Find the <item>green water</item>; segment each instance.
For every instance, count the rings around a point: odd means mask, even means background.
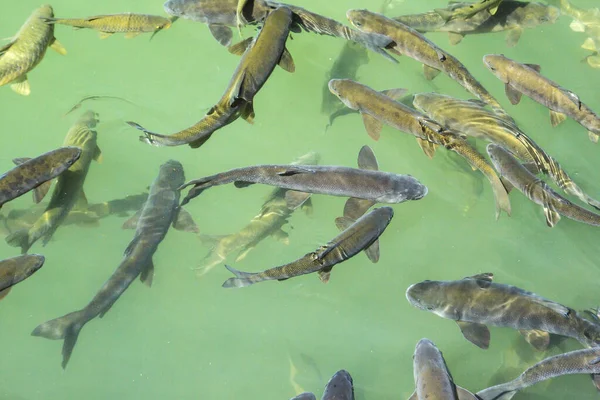
[[[45,248],[36,243],[30,252],[45,254],[47,264],[0,303],[0,399],[287,399],[296,394],[290,379],[290,361],[296,366],[296,384],[319,395],[330,376],[342,367],[353,375],[357,399],[404,399],[413,392],[412,355],[416,342],[426,336],[439,346],[457,383],[474,391],[512,378],[542,357],[581,347],[571,338],[546,353],[534,352],[514,330],[493,328],[490,350],[483,351],[466,341],[454,323],[410,306],[403,293],[410,284],[427,279],[450,280],[483,272],[494,272],[496,281],[516,285],[579,310],[599,305],[598,228],[563,219],[553,230],[546,226],[541,209],[516,191],[511,196],[513,215],[494,220],[494,200],[490,186],[480,173],[461,168],[441,149],[432,161],[423,155],[412,136],[385,127],[378,143],[367,137],[359,115],[342,116],[326,132],[327,116],[320,112],[322,88],[331,65],[344,45],[343,40],[303,33],[287,43],[297,65],[294,75],[277,68],[255,100],[256,119],[253,126],[240,120],[217,132],[201,149],[152,147],[138,142],[138,132],[123,123],[135,120],[154,132],[171,133],[194,124],[219,99],[239,61],[214,40],[205,25],[181,19],[150,42],[148,34],[128,41],[118,34],[101,41],[96,32],[57,26],[55,35],[69,52],[63,57],[50,50],[40,65],[29,74],[32,94],[23,98],[6,87],[0,88],[3,140],[0,169],[9,170],[13,157],[34,156],[60,146],[71,123],[87,108],[100,113],[98,142],[104,156],[104,163],[92,165],[84,188],[90,202],[105,201],[143,192],[156,176],[160,165],[172,157],[183,163],[188,180],[236,167],[266,163],[286,163],[311,150],[320,152],[323,164],[355,166],[358,149],[366,143],[373,147],[382,170],[412,174],[430,188],[424,200],[394,205],[395,217],[381,239],[381,260],[373,265],[361,254],[337,267],[329,284],[322,284],[313,273],[283,282],[269,282],[238,290],[220,288],[231,274],[220,265],[199,280],[194,273],[208,249],[192,234],[171,230],[154,256],[156,273],[151,290],[136,280],[104,318],[92,320],[82,331],[66,372],[60,368],[62,342],[29,336],[36,325],[85,306],[116,268],[134,232],[121,229],[125,218],[114,216],[101,220],[99,227],[63,226]],[[541,64],[543,73],[578,94],[591,108],[600,112],[600,72],[579,61],[589,53],[579,47],[586,37],[569,29],[570,17],[561,17],[555,25],[526,30],[516,48],[507,48],[504,33],[470,36],[457,46],[450,46],[446,34],[429,34],[429,38],[461,60],[506,108],[528,134],[561,164],[592,197],[600,197],[600,147],[589,142],[585,130],[571,119],[552,129],[547,109],[526,98],[517,106],[511,106],[503,93],[503,84],[487,71],[480,59],[487,53],[502,53],[519,61]],[[341,214],[345,199],[314,195],[314,214],[295,213],[289,223],[290,246],[268,238],[234,267],[255,272],[296,259],[338,235],[333,219]],[[224,234],[239,231],[258,211],[271,188],[257,185],[243,190],[226,185],[206,192],[187,206],[203,234]],[[370,62],[359,70],[359,81],[378,90],[401,87],[413,92],[436,91],[465,99],[471,96],[443,74],[430,83],[423,78],[420,63],[403,56],[397,66],[371,52]],[[55,15],[69,17],[126,12],[162,14],[162,2],[120,1],[82,2],[54,0]],[[592,399],[598,396],[587,375],[560,378],[517,395],[515,399]],[[39,3],[27,0],[2,3],[0,37],[12,36]],[[296,1],[297,5],[345,22],[346,9],[381,6],[364,0]],[[444,6],[445,1],[397,1],[387,15],[409,14]],[[62,115],[85,95],[122,96],[136,105],[107,100],[88,103],[67,118]],[[3,211],[31,206],[29,195],[5,205]],[[7,258],[19,252],[1,241],[0,257]],[[597,7],[597,0],[578,1],[578,7]]]

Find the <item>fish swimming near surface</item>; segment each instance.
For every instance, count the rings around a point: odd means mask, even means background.
[[[194,148],[200,147],[210,138],[215,131],[231,123],[240,117],[251,123],[254,119],[253,98],[264,85],[277,64],[289,72],[293,72],[295,68],[293,60],[286,49],[285,44],[289,35],[292,18],[291,12],[287,7],[282,7],[269,14],[262,29],[257,36],[249,41],[245,41],[233,48],[234,53],[244,50],[239,64],[231,79],[228,87],[219,102],[211,108],[203,119],[193,126],[171,135],[164,135],[151,132],[134,122],[129,121],[128,124],[144,132],[145,136],[140,137],[140,141],[156,146],[175,146],[187,144]]]
[[[596,347],[587,349],[572,351],[547,358],[541,361],[524,371],[520,376],[509,382],[488,388],[477,393],[477,396],[482,400],[510,400],[517,392],[542,381],[566,375],[575,374],[600,374],[600,348]]]
[[[141,210],[125,224],[125,227],[135,227],[136,231],[134,237],[125,251],[123,259],[113,274],[88,304],[82,309],[44,323],[35,328],[31,335],[55,340],[64,339],[62,368],[66,368],[81,330],[86,323],[97,317],[103,317],[131,284],[139,275],[142,282],[149,286],[152,282],[154,273],[153,255],[166,235],[171,225],[176,229],[194,231],[196,228],[189,214],[180,209],[178,204],[180,195],[178,187],[185,181],[183,167],[178,161],[170,160],[161,165],[158,176],[151,186],[148,199]]]
[[[345,370],[338,370],[327,383],[321,400],[355,400],[354,391],[353,380],[349,372]]]
[[[473,3],[461,3],[463,4],[450,10],[438,8],[435,11],[447,21],[453,20],[459,18],[469,18],[485,10],[487,10],[491,15],[495,15],[497,12],[502,0],[480,0],[479,2]]]
[[[11,289],[11,287],[28,278],[42,267],[45,261],[44,256],[33,254],[29,255],[24,255],[11,258],[0,261],[0,301],[8,294]]]
[[[308,392],[303,392],[289,400],[316,400],[316,396],[312,393]]]
[[[45,211],[31,228],[16,232],[8,236],[5,241],[12,246],[20,247],[23,253],[27,252],[30,247],[39,239],[46,245],[58,228],[79,201],[82,208],[87,208],[87,201],[82,189],[92,160],[100,161],[101,157],[101,152],[97,144],[97,132],[95,128],[98,121],[96,115],[93,111],[86,111],[75,123],[68,132],[64,142],[64,146],[80,147],[81,151],[79,159],[70,167],[59,176],[50,201]]]
[[[49,18],[53,17],[53,8],[49,5],[43,5],[34,11],[17,33],[6,45],[0,46],[0,86],[11,83],[11,89],[17,93],[23,95],[30,95],[30,87],[27,74],[40,63],[44,56],[48,47],[52,48],[60,54],[65,55],[67,50],[58,42],[54,36],[54,27],[43,22],[41,18]]]
[[[81,149],[76,147],[63,147],[43,154],[35,158],[23,158],[14,160],[17,166],[0,176],[0,207],[7,202],[12,200],[32,190],[34,191],[34,200],[37,204],[43,198],[49,189],[52,179],[58,176],[73,165],[79,158],[81,154]]]
[[[442,145],[447,149],[455,152],[460,155],[475,169],[479,169],[490,182],[493,190],[496,202],[496,218],[498,218],[501,210],[505,211],[509,216],[511,211],[508,195],[502,183],[492,167],[482,155],[457,134],[444,128],[423,114],[398,102],[394,99],[403,94],[403,90],[395,89],[379,92],[359,83],[350,80],[340,79],[330,80],[329,89],[349,108],[360,112],[367,132],[373,139],[378,140],[383,124],[391,126],[397,129],[415,136],[419,145],[426,155],[432,158],[438,145]]]
[[[600,325],[587,320],[572,309],[528,291],[509,285],[493,283],[493,274],[485,273],[454,281],[425,281],[411,285],[406,292],[407,299],[414,307],[431,312],[443,318],[455,320],[465,338],[482,349],[488,349],[490,340],[490,332],[487,326],[506,327],[519,330],[526,339],[536,339],[530,342],[535,348],[541,350],[548,347],[550,340],[549,333],[574,338],[587,347],[599,346],[600,341]],[[535,334],[529,335],[530,331],[536,331]]]
[[[257,283],[270,280],[282,281],[291,278],[315,272],[319,273],[320,279],[324,282],[328,282],[333,266],[349,259],[364,250],[368,253],[370,248],[384,231],[393,217],[393,209],[389,207],[381,207],[373,210],[355,221],[349,220],[336,220],[336,223],[345,229],[341,233],[325,245],[297,260],[285,265],[273,268],[257,273],[250,273],[239,271],[229,266],[225,267],[236,276],[224,282],[223,287],[227,288],[236,287],[245,287]],[[377,243],[373,249],[377,252],[376,256],[378,260],[379,247]]]
[[[83,103],[89,100],[111,99],[118,100],[134,105],[136,104],[134,103],[121,97],[116,96],[104,95],[89,95],[91,96],[86,96],[79,101],[68,111],[63,115],[65,116],[78,109],[82,106]]]
[[[478,400],[477,397],[467,390],[455,384],[441,352],[434,343],[427,339],[422,339],[417,343],[413,357],[413,364],[414,378],[416,389],[408,400],[426,400],[431,399],[438,400]]]
[[[541,75],[539,65],[519,63],[502,55],[489,54],[484,56],[483,60],[488,69],[505,84],[506,95],[514,106],[518,104],[523,94],[550,109],[550,114],[552,126],[556,126],[565,120],[568,115],[588,130],[588,136],[595,144],[600,136],[600,117],[593,112],[586,104],[581,101],[578,95]]]
[[[600,215],[594,213],[572,203],[557,193],[544,182],[538,178],[525,167],[509,152],[500,146],[490,143],[487,147],[487,151],[494,165],[499,173],[505,181],[505,185],[510,190],[513,186],[520,191],[528,198],[535,203],[543,207],[547,225],[552,228],[557,224],[562,215],[572,220],[595,226],[600,226]]]

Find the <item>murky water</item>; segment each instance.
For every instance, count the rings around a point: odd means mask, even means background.
[[[194,234],[171,230],[153,258],[157,273],[151,289],[136,281],[103,319],[94,320],[84,327],[66,372],[60,368],[62,342],[29,336],[37,324],[85,306],[118,265],[134,232],[121,229],[125,217],[110,216],[95,226],[62,226],[45,248],[38,243],[30,251],[46,255],[46,265],[0,303],[0,399],[229,399],[285,399],[297,394],[290,375],[294,364],[296,386],[319,394],[332,373],[343,368],[352,373],[358,399],[407,398],[413,392],[412,355],[416,341],[426,336],[441,348],[457,384],[475,391],[513,377],[542,357],[581,346],[567,339],[544,354],[532,350],[515,330],[492,328],[491,349],[484,351],[467,342],[453,322],[411,307],[403,295],[408,285],[426,279],[457,279],[483,272],[494,272],[496,282],[514,284],[579,310],[599,305],[598,229],[564,219],[553,230],[546,226],[541,208],[517,192],[511,194],[513,216],[494,221],[494,201],[490,186],[481,174],[450,158],[442,148],[433,160],[425,157],[412,136],[386,127],[377,143],[368,138],[359,115],[341,116],[327,131],[328,116],[320,113],[322,89],[330,68],[345,42],[302,32],[287,43],[297,65],[294,75],[277,68],[255,100],[256,119],[253,126],[241,120],[217,132],[201,149],[152,147],[138,142],[138,132],[123,123],[133,119],[153,131],[171,133],[194,124],[219,99],[239,61],[214,40],[205,25],[181,19],[168,31],[127,40],[118,34],[101,41],[96,32],[57,25],[55,35],[69,52],[63,57],[50,50],[43,61],[29,76],[32,94],[23,98],[6,87],[0,88],[3,140],[0,169],[9,170],[13,157],[34,156],[60,146],[69,127],[83,110],[92,109],[100,114],[98,142],[105,159],[92,165],[84,188],[89,202],[100,202],[144,192],[157,175],[159,166],[171,157],[183,163],[188,180],[233,168],[262,163],[286,163],[311,150],[320,152],[323,164],[354,166],[361,145],[372,145],[382,170],[412,174],[429,187],[427,198],[394,206],[395,218],[381,239],[381,260],[373,265],[361,254],[337,267],[329,284],[322,284],[314,274],[280,282],[269,282],[242,289],[223,289],[220,284],[231,275],[221,264],[200,279],[194,273],[208,250]],[[540,146],[556,158],[592,196],[599,197],[600,145],[591,144],[583,128],[570,119],[553,130],[547,109],[526,98],[517,106],[511,106],[503,92],[503,84],[486,69],[480,59],[486,53],[502,53],[521,62],[541,64],[543,73],[578,94],[593,109],[600,112],[600,72],[580,61],[589,53],[579,47],[586,37],[569,29],[569,17],[561,17],[556,24],[525,31],[517,47],[507,48],[504,33],[469,36],[453,47],[444,33],[427,36],[462,61]],[[289,246],[268,237],[241,262],[227,261],[243,271],[258,271],[296,259],[338,235],[334,220],[342,211],[345,199],[314,195],[314,213],[295,212],[288,226]],[[203,234],[218,235],[237,232],[257,213],[271,188],[258,185],[243,189],[223,185],[206,192],[187,206]],[[398,66],[370,52],[370,62],[359,69],[359,81],[379,90],[402,87],[412,93],[435,91],[463,98],[471,96],[444,74],[428,83],[418,62],[401,56]],[[162,2],[117,1],[87,2],[53,1],[56,16],[73,17],[124,12],[162,14]],[[588,376],[570,376],[535,386],[514,398],[590,399],[598,397]],[[4,1],[0,15],[0,37],[12,36],[38,4],[28,1]],[[303,1],[296,4],[346,23],[347,8],[381,7],[361,0]],[[394,2],[389,16],[425,11],[446,5],[444,1],[407,1]],[[62,115],[87,95],[121,96],[135,104],[109,100],[90,102],[66,117]],[[31,206],[29,195],[5,205],[2,212]],[[0,258],[19,253],[1,241]],[[578,7],[597,7],[597,0],[579,1]]]

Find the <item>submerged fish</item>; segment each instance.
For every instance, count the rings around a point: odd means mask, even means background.
[[[58,42],[54,36],[54,28],[43,22],[40,18],[53,17],[53,8],[49,5],[44,5],[34,11],[15,36],[11,38],[9,43],[0,47],[0,86],[11,83],[11,89],[17,93],[23,95],[30,95],[30,87],[27,77],[27,73],[37,66],[43,58],[48,47],[52,48],[60,54],[65,55],[66,51],[62,45]]]
[[[382,207],[373,210],[356,221],[348,220],[341,222],[335,221],[345,229],[337,236],[325,245],[299,259],[287,264],[257,273],[250,273],[239,271],[226,265],[227,269],[234,274],[236,278],[230,278],[223,283],[223,287],[245,287],[257,283],[270,280],[282,281],[291,278],[315,272],[319,273],[320,279],[324,282],[328,281],[333,266],[349,259],[363,250],[368,251],[373,244],[375,251],[379,252],[379,246],[375,242],[384,231],[393,217],[393,209],[389,207]]]
[[[0,178],[0,207],[7,202],[12,200],[34,189],[34,200],[37,204],[44,197],[48,190],[52,179],[58,176],[73,165],[79,158],[81,154],[81,149],[76,147],[64,147],[43,154],[35,158],[23,158],[14,160],[17,166],[4,174]]]
[[[487,151],[498,172],[511,186],[515,187],[533,202],[542,206],[545,214],[547,225],[550,227],[554,227],[561,217],[561,215],[573,220],[596,226],[600,226],[600,215],[591,212],[572,203],[558,194],[544,182],[536,177],[506,150],[500,146],[491,143],[487,147]]]
[[[285,6],[270,13],[258,35],[250,41],[245,41],[237,49],[247,46],[238,66],[231,79],[228,87],[219,102],[211,108],[203,119],[193,126],[171,135],[164,135],[151,132],[133,121],[126,122],[131,126],[143,131],[146,135],[139,137],[141,141],[156,146],[175,146],[188,144],[193,148],[199,147],[207,141],[217,129],[221,128],[233,122],[240,116],[252,124],[254,118],[253,101],[254,97],[266,82],[277,64],[290,72],[294,72],[294,63],[285,46],[290,30],[292,18],[291,11]]]
[[[104,316],[139,274],[141,281],[150,286],[152,282],[154,271],[152,258],[158,246],[164,238],[172,224],[175,229],[194,230],[189,214],[182,212],[178,205],[180,194],[178,188],[185,180],[182,166],[178,161],[170,160],[160,167],[159,174],[151,186],[149,197],[141,211],[131,219],[137,223],[135,235],[125,251],[123,260],[109,279],[90,302],[82,309],[44,323],[35,328],[31,335],[55,340],[64,339],[62,368],[66,368],[81,329],[88,322],[98,316]]]
[[[569,116],[587,129],[589,137],[592,142],[597,142],[600,135],[600,117],[593,112],[576,94],[539,74],[540,69],[539,65],[523,64],[517,62],[502,55],[488,54],[483,59],[485,64],[490,71],[504,83],[507,96],[512,104],[519,104],[522,93],[550,109],[551,122],[553,126],[560,124]]]
[[[473,3],[464,3],[460,6],[450,10],[444,9],[436,9],[435,11],[446,20],[453,20],[459,18],[469,18],[484,10],[488,10],[490,14],[494,15],[497,11],[502,1],[503,0],[480,0],[479,2]]]
[[[305,393],[300,393],[300,394],[296,396],[289,400],[316,400],[316,398],[314,394],[309,392],[303,392]]]
[[[4,298],[9,292],[13,286],[29,277],[43,266],[45,260],[44,256],[33,254],[31,255],[24,255],[11,258],[0,261],[0,299]]]
[[[441,352],[434,343],[427,339],[422,339],[417,343],[413,357],[413,363],[414,379],[416,388],[409,400],[426,400],[430,399],[437,400],[475,400],[478,398],[467,390],[455,384]]]
[[[432,312],[438,316],[456,321],[466,339],[481,348],[485,349],[489,348],[490,332],[487,326],[507,327],[521,331],[526,338],[536,338],[537,342],[529,342],[538,349],[546,349],[550,340],[549,334],[553,334],[570,337],[589,347],[596,346],[600,343],[600,325],[591,322],[581,316],[574,310],[535,294],[513,286],[503,284],[493,283],[493,274],[485,273],[454,281],[424,281],[410,286],[406,292],[407,299],[414,307]],[[534,335],[525,335],[526,331],[536,331]]]
[[[43,245],[47,244],[55,232],[78,202],[85,208],[88,204],[82,189],[92,160],[100,160],[101,152],[97,144],[97,133],[95,129],[97,123],[96,114],[91,110],[82,115],[69,130],[64,142],[64,146],[72,146],[81,148],[81,154],[77,162],[76,162],[59,176],[47,209],[31,228],[13,233],[5,239],[10,246],[20,247],[24,254],[38,239],[42,238]]]
[[[135,103],[121,97],[116,96],[104,95],[93,95],[89,96],[86,96],[79,101],[68,111],[63,115],[65,116],[76,110],[80,108],[84,102],[89,100],[110,99],[121,100],[121,101],[134,105]]]
[[[328,382],[326,386],[321,400],[355,400],[354,393],[353,380],[349,372],[345,370],[338,370]]]

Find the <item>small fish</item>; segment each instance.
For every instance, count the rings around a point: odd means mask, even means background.
[[[251,123],[254,119],[253,99],[266,82],[277,64],[289,72],[295,71],[293,59],[285,47],[286,42],[290,32],[292,17],[291,11],[285,7],[281,7],[269,14],[261,30],[257,36],[232,47],[231,51],[235,53],[244,52],[240,62],[230,81],[229,85],[219,102],[211,108],[203,119],[193,126],[184,130],[171,135],[164,135],[151,132],[133,121],[126,122],[131,126],[143,131],[146,135],[140,137],[140,141],[156,146],[175,146],[187,144],[193,148],[199,147],[207,141],[215,131],[231,123],[240,117]]]
[[[53,8],[49,5],[44,5],[34,11],[15,36],[11,38],[9,43],[0,47],[0,86],[11,83],[11,89],[17,93],[26,96],[30,94],[30,87],[27,76],[27,73],[37,66],[43,58],[48,47],[52,48],[60,54],[65,55],[67,50],[58,42],[54,36],[54,28],[44,23],[40,18],[53,17]]]
[[[489,54],[484,56],[483,60],[488,69],[505,84],[505,89],[507,96],[513,105],[518,104],[523,94],[550,109],[550,114],[552,126],[556,126],[565,120],[568,115],[588,130],[588,136],[595,144],[600,136],[600,117],[593,112],[587,105],[583,103],[577,95],[571,91],[562,87],[540,74],[540,66],[531,64],[521,64],[502,55]]]
[[[477,400],[477,397],[467,390],[455,384],[441,352],[430,339],[422,339],[417,343],[413,357],[413,367],[416,390],[408,400],[425,400],[429,399],[438,400]]]
[[[308,392],[304,392],[296,396],[289,400],[317,400],[315,395],[312,393]]]
[[[354,393],[353,380],[349,372],[344,370],[340,370],[334,374],[327,384],[321,400],[355,400]]]
[[[488,349],[490,340],[490,332],[487,326],[507,327],[521,331],[525,338],[537,338],[536,342],[529,342],[537,349],[542,350],[548,347],[550,340],[549,333],[574,338],[587,347],[597,346],[600,341],[600,325],[591,322],[581,316],[574,310],[535,294],[513,286],[503,284],[493,283],[493,274],[485,273],[454,281],[425,281],[411,285],[406,292],[407,299],[414,307],[431,312],[443,318],[456,321],[464,337],[470,342],[483,349]],[[535,335],[526,335],[531,330],[537,331]]]
[[[183,183],[185,179],[182,165],[178,161],[170,160],[161,166],[158,176],[152,184],[148,199],[141,210],[124,225],[125,228],[136,227],[135,235],[125,251],[123,259],[113,274],[98,292],[88,305],[82,309],[44,323],[35,328],[31,335],[55,340],[64,339],[62,368],[66,368],[79,335],[80,331],[85,324],[96,317],[103,317],[136,278],[140,274],[140,280],[148,286],[152,284],[154,269],[152,257],[167,233],[171,225],[176,229],[188,231],[197,231],[190,215],[178,206],[180,194],[177,188]]]
[[[499,173],[505,181],[505,185],[510,188],[515,187],[533,202],[543,207],[547,225],[552,228],[557,224],[561,217],[561,215],[573,220],[596,226],[600,226],[600,215],[591,212],[572,203],[557,193],[544,182],[539,179],[534,175],[506,150],[500,146],[490,143],[487,147],[487,151],[494,165]]]
[[[51,25],[56,24],[71,26],[75,28],[86,28],[95,30],[100,32],[100,37],[104,39],[115,33],[125,33],[125,38],[132,38],[142,33],[153,32],[153,35],[162,30],[170,28],[172,22],[167,18],[160,16],[130,13],[122,13],[124,14],[104,15],[100,15],[83,18],[73,18],[69,19],[61,18],[42,18],[43,21]]]
[[[31,276],[43,266],[45,259],[42,255],[33,254],[29,255],[24,255],[11,258],[0,261],[0,301],[8,294],[11,289],[11,287]]]
[[[68,111],[63,115],[65,116],[76,110],[80,108],[84,102],[89,100],[110,99],[120,100],[122,101],[134,105],[135,103],[121,97],[116,96],[100,95],[90,95],[92,96],[87,96],[83,98],[77,103]]]
[[[47,209],[31,228],[13,233],[6,238],[7,243],[12,246],[21,248],[22,253],[26,253],[29,249],[38,239],[42,238],[43,244],[45,246],[73,208],[80,202],[82,208],[87,208],[87,201],[82,189],[92,160],[100,161],[101,157],[101,152],[97,144],[97,133],[95,128],[98,121],[93,111],[88,111],[82,115],[69,130],[64,142],[64,146],[72,146],[81,148],[81,154],[78,160],[59,176]]]
[[[488,10],[491,15],[495,15],[497,11],[502,1],[503,0],[482,0],[477,3],[463,3],[462,6],[455,8],[451,10],[443,9],[436,9],[435,11],[447,21],[453,20],[459,18],[469,18],[484,10]]]
[[[488,388],[477,393],[477,396],[482,400],[510,400],[517,392],[542,381],[566,375],[575,374],[600,374],[600,348],[593,348],[573,351],[547,358],[541,361],[524,371],[520,376],[509,382]]]
[[[25,158],[15,159],[14,161],[17,166],[4,174],[0,178],[0,207],[7,202],[12,200],[34,189],[34,200],[37,204],[45,195],[49,189],[52,179],[58,176],[73,165],[79,158],[81,154],[81,149],[76,147],[64,147],[46,153],[34,158]]]

